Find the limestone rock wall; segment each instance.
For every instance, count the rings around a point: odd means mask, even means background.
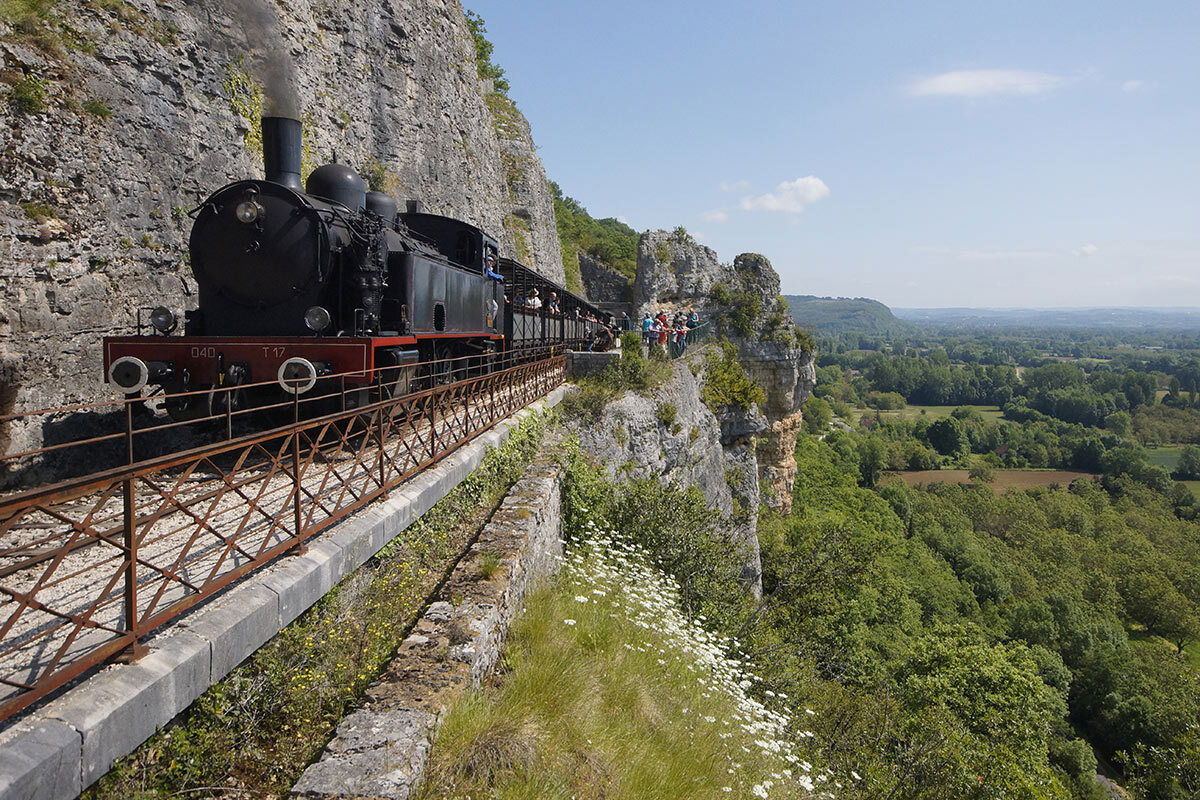
[[[163,304],[178,310],[194,306],[194,284],[186,262],[187,212],[212,191],[230,180],[262,175],[258,123],[263,93],[248,71],[247,25],[229,11],[236,0],[59,0],[46,20],[0,27],[0,123],[0,413],[109,397],[100,383],[100,337],[131,332],[137,307]],[[498,235],[507,249],[560,283],[564,279],[550,196],[526,123],[515,108],[489,109],[489,85],[476,75],[473,44],[458,0],[386,0],[366,6],[346,0],[268,1],[294,74],[304,128],[305,170],[336,157],[383,183],[398,199],[421,198],[431,211],[462,217]],[[14,91],[42,87],[42,107],[18,110]]]
[[[768,421],[758,412],[740,413],[728,409],[719,417],[700,401],[705,353],[698,351],[675,363],[672,378],[648,396],[629,391],[606,407],[600,419],[575,425],[582,449],[614,477],[654,478],[667,485],[699,488],[712,507],[731,520],[731,535],[745,545],[746,555],[743,577],[754,592],[761,595],[761,565],[757,535],[757,521],[760,491],[754,437],[766,431]],[[671,415],[663,407],[672,407],[675,421],[667,425],[662,420]]]
[[[654,313],[661,308],[694,308],[700,312],[707,312],[714,307],[710,294],[714,285],[728,279],[729,267],[720,263],[715,251],[697,243],[689,237],[666,231],[648,231],[639,238],[637,269],[633,292],[633,304],[638,318],[647,311]]]
[[[604,306],[628,305],[631,299],[630,288],[624,275],[582,251],[578,256],[582,279],[587,297],[591,302]]]
[[[796,468],[793,449],[802,424],[801,405],[810,395],[816,379],[814,353],[801,347],[793,320],[779,294],[779,277],[765,256],[749,253],[737,256],[731,265],[720,263],[715,252],[680,233],[653,230],[639,239],[638,270],[633,301],[639,316],[646,311],[693,309],[719,334],[737,344],[740,362],[767,393],[763,409],[767,426],[758,449],[757,465],[764,498],[770,506],[787,511],[791,505],[791,494]]]

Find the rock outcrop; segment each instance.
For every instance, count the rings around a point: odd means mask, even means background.
[[[234,10],[252,0],[60,0],[43,20],[33,15],[19,26],[0,26],[0,116],[0,413],[109,396],[100,385],[100,336],[130,332],[138,307],[162,304],[178,309],[194,306],[194,285],[185,259],[190,209],[224,182],[262,174],[258,120],[264,104],[261,86],[249,73],[252,27]],[[462,217],[496,234],[512,252],[561,283],[563,274],[550,194],[524,118],[476,74],[474,44],[458,0],[386,0],[368,7],[345,0],[297,0],[266,6],[268,15],[278,15],[278,42],[291,66],[304,125],[304,169],[338,157],[399,197],[422,199],[430,211]]]
[[[578,257],[582,279],[586,295],[591,302],[607,309],[616,306],[627,306],[632,298],[629,285],[624,275],[586,253],[581,252]]]
[[[713,305],[711,294],[713,287],[728,278],[728,267],[722,265],[714,251],[697,243],[683,232],[650,231],[643,234],[639,240],[636,275],[633,293],[633,301],[637,318],[647,311],[657,311],[661,306],[694,308],[708,318]]]
[[[740,362],[765,391],[767,399],[762,408],[768,425],[757,451],[758,476],[765,501],[772,507],[789,511],[796,468],[793,451],[802,423],[800,408],[815,384],[814,352],[805,348],[805,338],[797,330],[781,294],[779,277],[765,256],[748,253],[737,256],[731,264],[721,264],[714,251],[697,243],[682,232],[655,231],[644,234],[639,242],[638,269],[633,302],[639,314],[660,309],[694,309],[721,335],[737,344]]]
[[[628,392],[606,406],[600,417],[575,426],[583,450],[614,477],[654,478],[665,484],[699,489],[712,507],[730,520],[731,537],[744,545],[746,556],[743,572],[744,581],[757,595],[761,595],[761,566],[757,535],[757,522],[760,491],[754,437],[767,431],[768,423],[760,413],[724,409],[719,417],[701,402],[700,388],[703,384],[704,352],[695,352],[674,363],[671,378],[648,395]]]

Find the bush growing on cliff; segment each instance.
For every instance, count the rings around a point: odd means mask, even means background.
[[[486,37],[486,27],[484,19],[478,14],[470,10],[465,10],[465,16],[467,25],[474,42],[477,72],[481,79],[491,80],[495,91],[505,95],[511,87],[508,81],[504,76],[506,71],[492,60],[494,45]]]
[[[564,267],[568,275],[568,288],[576,292],[577,288],[572,285],[571,274],[579,276],[579,252],[585,253],[622,274],[631,285],[636,275],[638,239],[638,233],[626,224],[612,218],[596,219],[575,199],[565,196],[557,183],[550,182],[549,186],[554,199],[556,224],[561,246]],[[579,288],[583,288],[581,278],[577,277]]]
[[[607,477],[603,469],[585,458],[575,443],[567,448],[567,475],[564,484],[564,533],[569,537],[583,537],[596,526],[610,531],[619,539],[645,549],[653,564],[680,582],[683,609],[692,616],[701,615],[730,629],[748,611],[748,597],[741,583],[741,571],[745,558],[744,547],[730,537],[726,521],[696,487],[664,486],[654,478],[616,481]]]
[[[645,358],[640,337],[636,332],[625,332],[621,338],[621,359],[595,376],[583,376],[576,380],[579,390],[563,399],[563,409],[568,413],[598,420],[607,405],[625,391],[646,392],[663,383],[670,375],[672,370],[668,363]]]
[[[716,322],[723,327],[728,326],[745,338],[755,335],[755,324],[762,312],[762,304],[757,295],[744,288],[734,288],[724,284],[715,284],[710,291],[711,297],[717,304],[725,309],[715,315]]]
[[[736,345],[725,341],[719,348],[708,352],[705,362],[705,381],[701,393],[701,399],[709,408],[715,411],[723,407],[731,407],[747,410],[764,402],[766,398],[764,390],[748,376],[737,358],[738,354]]]

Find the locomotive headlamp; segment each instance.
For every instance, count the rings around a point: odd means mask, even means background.
[[[258,220],[263,212],[262,206],[252,199],[241,202],[236,206],[235,213],[239,221],[247,225],[252,224]]]
[[[177,320],[172,311],[165,307],[160,306],[153,309],[150,314],[149,320],[152,327],[161,334],[170,334],[177,326]]]
[[[304,318],[305,325],[311,330],[316,333],[320,333],[327,329],[331,323],[331,316],[329,311],[320,306],[312,306],[305,311]]]

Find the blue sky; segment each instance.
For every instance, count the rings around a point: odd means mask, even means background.
[[[528,117],[549,175],[596,216],[620,216],[638,230],[684,225],[726,261],[747,250],[767,254],[781,276],[785,293],[874,297],[895,306],[985,306],[1200,305],[1200,3],[1184,2],[796,2],[509,0],[467,0],[466,6],[483,15],[516,101]]]

